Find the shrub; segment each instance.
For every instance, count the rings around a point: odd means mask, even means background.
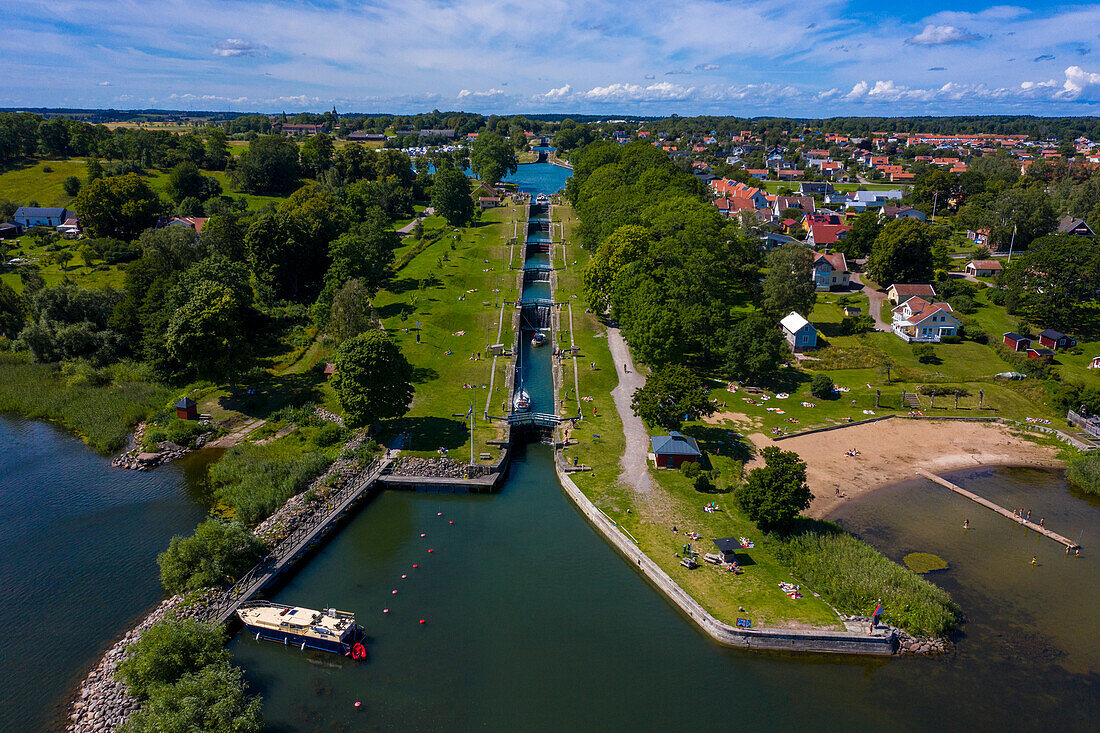
[[[183,420],[178,418],[173,418],[166,427],[166,431],[167,440],[178,445],[185,446],[189,446],[193,444],[196,437],[208,430],[194,421]]]
[[[840,331],[841,335],[854,335],[862,333],[869,332],[874,330],[874,321],[872,317],[867,315],[861,315],[854,317],[847,317],[843,318],[840,324]]]
[[[1006,291],[998,288],[989,288],[986,292],[987,299],[991,304],[1004,307],[1006,299]]]
[[[192,619],[182,621],[162,620],[145,631],[139,640],[130,647],[131,655],[118,666],[118,672],[132,693],[139,698],[147,698],[157,687],[173,684],[186,674],[197,672],[207,665],[226,662],[230,656],[224,645],[225,640],[221,628],[216,628]]]
[[[956,295],[949,300],[952,309],[964,314],[971,314],[976,310],[972,299],[969,295]]]
[[[257,562],[264,554],[263,546],[252,534],[238,523],[214,519],[210,519],[198,525],[193,536],[186,538],[173,536],[167,550],[158,555],[162,584],[167,592],[175,594],[206,587],[227,585],[234,581]]]
[[[193,731],[206,731],[212,733],[253,733],[262,730],[261,699],[247,695],[242,670],[223,660],[204,666],[198,671],[185,673],[175,684],[158,686],[152,689],[146,702],[121,729],[127,733],[189,733]]]
[[[841,613],[868,615],[881,597],[885,611],[884,620],[914,634],[942,636],[950,633],[961,620],[961,611],[947,592],[891,561],[869,545],[831,525],[826,525],[825,531],[810,532],[788,538],[776,547],[776,557],[799,579],[812,587]]]
[[[80,179],[75,176],[67,176],[62,183],[62,187],[65,193],[70,196],[75,197],[79,192],[81,185]]]
[[[247,526],[253,526],[263,520],[293,496],[307,488],[310,482],[327,468],[332,460],[324,453],[310,453],[303,455],[288,455],[278,442],[267,445],[240,445],[231,449],[216,463],[210,467],[209,478],[215,497],[233,509],[237,519]]]
[[[962,343],[962,337],[958,335],[946,335],[941,337],[941,344],[948,344],[952,345]]]
[[[918,343],[912,345],[912,351],[920,363],[935,363],[938,361],[933,346],[927,343]]]
[[[710,475],[706,472],[702,472],[695,478],[694,485],[695,490],[701,492],[712,492],[715,487]]]
[[[699,463],[691,461],[682,464],[680,468],[683,475],[689,479],[693,479],[699,476],[701,472],[701,468]]]
[[[831,397],[835,394],[834,389],[834,383],[830,375],[822,373],[818,373],[812,378],[810,389],[811,393],[815,396],[823,399]]]
[[[328,423],[318,428],[313,437],[314,444],[320,447],[328,447],[341,442],[343,438],[344,430],[334,423]]]
[[[773,445],[762,450],[766,466],[755,469],[748,474],[746,483],[737,490],[735,499],[740,509],[763,530],[783,530],[789,527],[800,512],[810,506],[813,496],[806,482],[806,465],[795,452],[784,451]]]
[[[1100,494],[1100,452],[1093,451],[1076,454],[1068,460],[1067,478],[1074,486],[1089,494]]]

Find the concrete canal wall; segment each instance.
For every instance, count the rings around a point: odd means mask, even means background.
[[[609,542],[632,562],[644,576],[687,616],[718,643],[736,648],[785,652],[806,652],[887,656],[893,655],[897,648],[897,639],[893,631],[871,635],[856,632],[787,630],[779,629],[740,629],[721,622],[710,614],[653,561],[622,533],[579,489],[564,469],[558,453],[555,458],[555,469],[562,488],[593,526],[601,532]]]

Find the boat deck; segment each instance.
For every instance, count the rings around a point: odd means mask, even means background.
[[[301,636],[327,640],[340,639],[355,625],[353,614],[337,611],[333,615],[307,608],[283,606],[276,604],[265,604],[253,606],[242,607],[238,612],[243,623],[247,625],[277,631],[293,633]]]

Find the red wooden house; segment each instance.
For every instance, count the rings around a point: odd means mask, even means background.
[[[1046,329],[1040,333],[1038,339],[1042,346],[1055,350],[1062,348],[1069,348],[1076,345],[1076,340],[1060,332],[1053,329]]]
[[[1014,351],[1018,352],[1025,351],[1031,346],[1032,338],[1022,336],[1014,332],[1008,332],[1003,335],[1003,343]]]

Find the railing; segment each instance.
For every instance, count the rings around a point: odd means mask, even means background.
[[[511,425],[534,424],[549,427],[556,426],[561,420],[557,415],[548,413],[511,413],[507,416],[507,420]]]
[[[1100,438],[1100,419],[1096,418],[1087,418],[1070,409],[1067,414],[1067,420],[1074,425],[1093,437]]]
[[[290,534],[279,543],[274,550],[259,563],[246,572],[234,585],[222,592],[219,599],[209,604],[202,615],[209,621],[223,622],[244,602],[261,589],[265,584],[282,570],[284,566],[308,544],[307,540],[314,539],[319,536],[327,524],[337,517],[367,488],[374,483],[387,464],[376,459],[356,477],[329,495],[319,509],[299,521]]]

